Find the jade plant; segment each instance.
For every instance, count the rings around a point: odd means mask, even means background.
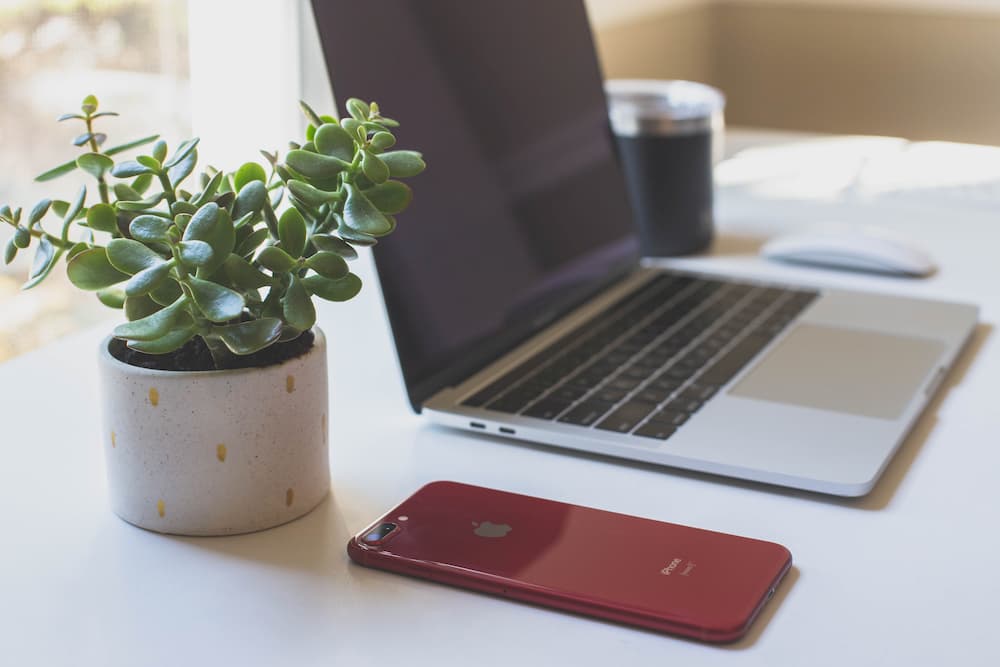
[[[115,328],[114,335],[136,351],[156,355],[170,354],[200,337],[218,369],[233,365],[234,355],[250,355],[276,343],[293,340],[312,327],[317,317],[312,297],[345,302],[360,291],[361,281],[346,262],[357,257],[356,246],[371,246],[396,228],[396,216],[409,205],[413,191],[398,179],[418,175],[426,166],[419,152],[393,149],[395,121],[382,115],[377,103],[347,100],[348,117],[319,116],[304,102],[300,104],[309,123],[304,144],[292,143],[282,159],[276,152],[261,151],[270,168],[248,161],[231,174],[209,167],[192,180],[198,158],[198,138],[184,141],[171,152],[157,134],[105,149],[106,134],[95,130],[96,120],[116,113],[99,109],[95,96],[86,97],[78,113],[62,115],[58,121],[80,121],[86,128],[73,142],[85,152],[35,178],[44,182],[78,169],[96,179],[97,200],[89,202],[86,185],[69,201],[43,199],[24,215],[21,208],[0,207],[0,220],[15,228],[4,255],[8,265],[20,251],[37,246],[25,290],[41,283],[63,257],[70,282],[82,290],[93,291],[106,306],[122,309],[128,321]],[[151,145],[148,154],[117,162],[118,154]],[[59,220],[46,227],[47,217]]]

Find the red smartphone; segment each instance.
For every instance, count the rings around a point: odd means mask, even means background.
[[[349,541],[347,549],[351,559],[360,564],[546,606],[711,642],[730,642],[743,636],[792,564],[789,550],[778,544],[452,482],[429,483]]]

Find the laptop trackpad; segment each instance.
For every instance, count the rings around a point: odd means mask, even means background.
[[[733,395],[886,419],[897,419],[935,366],[944,348],[943,341],[815,325],[804,324],[797,327],[782,341],[729,392]]]

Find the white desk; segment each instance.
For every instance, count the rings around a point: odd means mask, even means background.
[[[443,430],[424,422],[407,409],[378,294],[370,289],[352,303],[322,307],[319,319],[330,337],[332,497],[300,521],[255,535],[191,540],[145,532],[117,519],[107,508],[102,452],[98,442],[94,353],[104,329],[87,332],[0,366],[3,459],[0,468],[0,662],[6,665],[104,666],[405,664],[740,665],[1000,665],[996,626],[1000,618],[1000,446],[1000,352],[992,326],[1000,314],[997,259],[1000,248],[1000,205],[954,207],[955,199],[923,193],[878,194],[841,173],[862,166],[871,171],[902,148],[879,147],[881,158],[857,159],[873,146],[827,139],[797,154],[794,170],[767,172],[765,154],[746,153],[720,169],[720,238],[715,256],[677,262],[763,276],[972,300],[982,305],[982,324],[964,356],[872,494],[860,500],[842,500],[688,473],[677,473]],[[796,566],[745,641],[720,648],[568,615],[353,566],[343,550],[349,535],[419,486],[435,479],[452,479],[781,542],[792,549]],[[929,247],[944,268],[926,281],[906,281],[768,265],[752,255],[762,238],[785,227],[830,218],[873,221],[904,230]],[[805,181],[811,170],[826,170],[810,187]]]

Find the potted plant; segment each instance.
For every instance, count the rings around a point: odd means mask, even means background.
[[[357,257],[356,246],[369,246],[395,229],[395,216],[411,203],[412,190],[398,179],[418,174],[426,167],[418,152],[393,149],[395,121],[381,115],[378,105],[350,98],[345,119],[320,116],[302,102],[309,123],[304,144],[292,143],[284,156],[262,151],[270,169],[251,161],[229,174],[209,167],[195,179],[198,138],[183,142],[173,151],[156,135],[109,148],[94,122],[116,113],[99,110],[97,98],[88,95],[78,112],[58,119],[80,121],[86,128],[73,142],[85,152],[36,178],[43,182],[80,168],[96,180],[97,198],[89,200],[86,186],[71,200],[41,200],[29,212],[0,206],[0,220],[15,228],[4,255],[8,264],[22,251],[35,245],[34,261],[25,289],[40,283],[63,258],[70,281],[79,289],[94,292],[103,304],[123,310],[126,319],[98,349],[103,411],[103,436],[112,509],[127,522],[156,531],[192,535],[224,535],[260,530],[300,517],[320,503],[329,491],[327,390],[325,336],[317,326],[313,298],[344,302],[358,294],[362,284],[346,262]],[[151,144],[151,151],[127,161],[116,161],[119,154]]]

